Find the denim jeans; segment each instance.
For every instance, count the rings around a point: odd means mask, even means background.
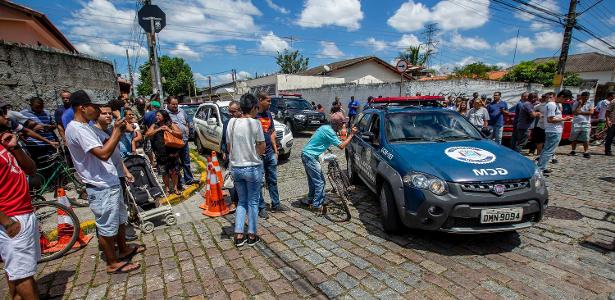
[[[514,141],[513,148],[511,148],[517,152],[521,152],[526,143],[527,143],[529,135],[529,130],[527,129],[517,129],[513,132],[514,138],[515,136]]]
[[[494,140],[496,143],[501,144],[502,140],[503,130],[503,126],[499,125],[489,125],[489,127],[492,131],[491,137],[490,138]]]
[[[232,167],[232,174],[234,182],[234,186],[239,198],[236,211],[235,226],[235,233],[244,233],[244,229],[246,214],[248,218],[248,233],[252,234],[256,234],[258,214],[258,208],[260,192],[262,186],[263,168],[261,164],[257,166],[243,167]]]
[[[322,173],[321,166],[318,159],[302,153],[301,157],[308,179],[309,190],[308,197],[313,207],[318,208],[321,206],[325,198],[325,181],[324,177]]]
[[[548,162],[554,154],[561,140],[562,133],[550,132],[545,132],[545,143],[541,154],[539,160],[538,164],[538,168],[543,172],[546,168]]]
[[[272,152],[264,155],[263,160],[263,165],[264,171],[267,187],[269,191],[269,195],[271,200],[271,208],[279,207],[280,203],[277,182],[277,160],[273,151]],[[266,208],[261,188],[260,192],[260,196],[259,209]]]
[[[183,181],[181,177],[180,176],[180,180],[182,183],[192,182],[194,179],[192,172],[191,174],[190,161],[191,161],[189,153],[189,146],[187,141],[186,140],[184,147],[180,149],[179,153],[179,157],[181,162],[181,166],[183,170]]]
[[[605,140],[605,153],[612,153],[611,148],[612,148],[612,144],[615,137],[615,126],[612,126],[608,128],[607,133]]]

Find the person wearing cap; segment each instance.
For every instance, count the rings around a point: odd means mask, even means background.
[[[140,269],[140,264],[130,263],[130,257],[139,252],[143,252],[144,248],[139,246],[131,247],[127,245],[125,238],[125,224],[127,220],[127,210],[123,197],[117,170],[113,163],[111,158],[126,127],[126,123],[122,118],[114,123],[112,132],[107,142],[103,144],[99,137],[88,123],[97,120],[100,113],[98,105],[94,104],[85,91],[80,90],[73,93],[70,98],[71,106],[74,112],[74,118],[66,127],[66,141],[75,165],[75,169],[82,179],[86,186],[90,208],[95,217],[99,243],[105,255],[108,273],[126,273]],[[116,252],[116,242],[119,249],[119,256]]]
[[[40,258],[40,247],[39,243],[40,235],[38,228],[37,219],[34,213],[26,175],[33,176],[36,172],[36,166],[34,162],[25,151],[21,149],[18,143],[18,135],[13,132],[11,123],[7,116],[6,104],[0,102],[0,246],[0,257],[3,262],[3,268],[6,275],[11,299],[38,299],[38,291],[34,276],[37,272],[37,263]]]
[[[594,108],[593,101],[589,101],[590,93],[586,91],[578,95],[577,101],[573,102],[572,108],[574,116],[572,120],[572,128],[569,139],[571,142],[571,149],[570,156],[575,156],[577,143],[582,142],[584,151],[583,157],[590,158],[590,154],[588,152],[591,127],[591,116],[594,112]]]
[[[545,142],[542,152],[538,161],[538,169],[545,174],[552,172],[547,169],[547,164],[552,157],[560,142],[563,130],[563,125],[565,121],[569,121],[572,117],[562,117],[562,109],[559,104],[567,100],[572,99],[572,94],[570,90],[562,90],[557,94],[557,98],[551,97],[546,105]]]

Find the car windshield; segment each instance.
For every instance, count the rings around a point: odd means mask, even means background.
[[[442,111],[401,112],[388,114],[385,120],[385,124],[386,136],[389,142],[428,141],[434,141],[441,142],[453,140],[482,139],[477,129],[458,113],[444,110]]]
[[[180,107],[185,113],[188,119],[188,122],[192,122],[194,116],[198,107],[197,105],[188,105],[184,106],[180,106]]]
[[[291,109],[306,110],[310,110],[313,108],[312,107],[308,101],[303,99],[285,99],[285,102],[287,106],[287,108]]]
[[[231,117],[227,106],[223,106],[225,107],[219,107],[219,110],[221,114],[222,118],[222,122],[224,123],[228,121]]]

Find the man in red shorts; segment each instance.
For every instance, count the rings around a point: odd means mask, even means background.
[[[38,261],[40,257],[39,232],[36,218],[32,207],[26,175],[33,175],[36,171],[35,163],[19,146],[17,142],[18,138],[16,134],[12,132],[6,114],[5,103],[0,102],[0,256],[4,262],[4,269],[6,273],[11,299],[39,299],[36,282],[34,278]]]

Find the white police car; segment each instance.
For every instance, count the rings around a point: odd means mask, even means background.
[[[386,232],[398,231],[404,225],[408,227],[459,233],[474,233],[508,231],[529,227],[541,220],[548,201],[548,194],[543,177],[532,161],[515,152],[482,137],[480,132],[457,112],[437,107],[443,97],[431,96],[417,97],[377,98],[372,107],[361,113],[354,124],[359,130],[346,150],[348,177],[355,183],[362,182],[370,189],[379,195],[383,226]]]

